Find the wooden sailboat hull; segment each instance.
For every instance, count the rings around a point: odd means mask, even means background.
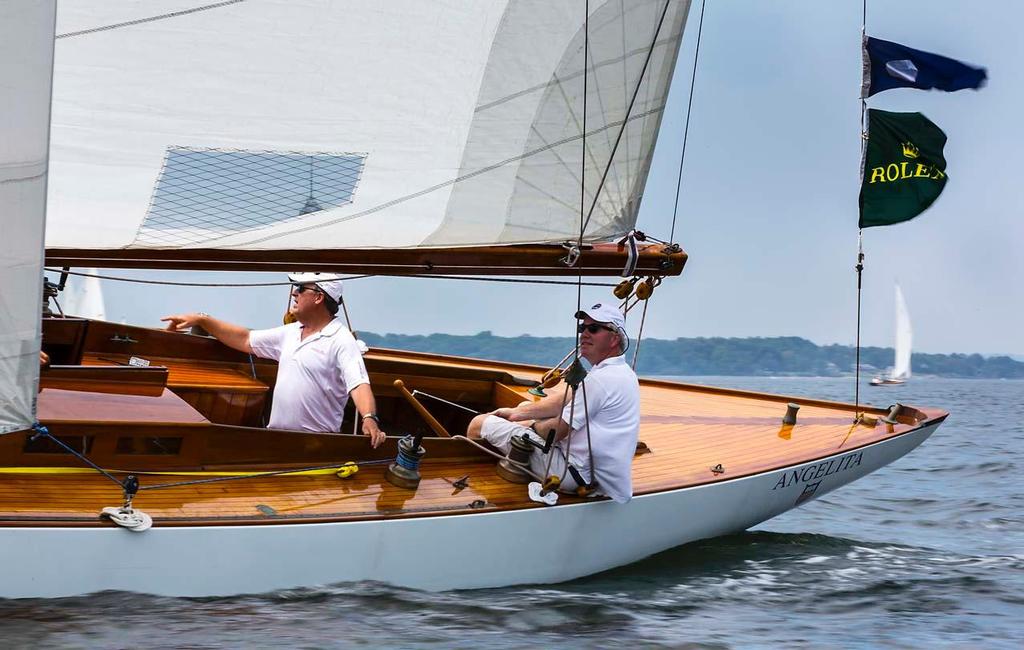
[[[554,583],[611,569],[691,541],[741,531],[864,476],[907,454],[934,433],[942,418],[871,445],[752,476],[637,496],[626,505],[603,500],[554,507],[386,520],[252,526],[158,526],[141,534],[110,527],[0,527],[0,546],[8,560],[0,596],[9,598],[69,596],[111,589],[175,596],[218,596],[355,581],[374,580],[412,588],[435,590],[493,587],[527,583]]]
[[[892,411],[835,402],[642,379],[640,442],[632,467],[634,498],[627,504],[563,494],[554,508],[528,500],[525,485],[507,482],[495,472],[495,458],[461,438],[425,437],[421,480],[414,490],[385,481],[385,467],[394,460],[399,435],[426,431],[422,416],[395,387],[395,380],[422,392],[423,406],[452,433],[462,433],[471,416],[453,403],[483,411],[527,400],[544,367],[377,349],[365,356],[380,415],[390,435],[386,443],[372,450],[365,435],[268,430],[260,426],[276,377],[276,366],[226,349],[211,338],[94,321],[51,319],[44,322],[46,348],[56,365],[43,373],[37,413],[57,441],[19,431],[0,437],[0,550],[7,559],[0,597],[57,597],[111,589],[177,596],[216,596],[364,580],[435,590],[558,582],[610,569],[687,542],[744,530],[863,476],[903,456],[927,438],[946,417],[945,411],[902,406]],[[132,472],[143,484],[132,505],[153,517],[152,529],[132,533],[99,517],[102,508],[122,505],[120,481]],[[358,473],[341,479],[330,469],[349,461],[361,463]],[[795,424],[782,422],[790,401],[801,405]],[[86,465],[81,455],[112,474],[106,477]],[[325,468],[291,475],[279,473],[317,467]],[[148,367],[133,366],[131,358],[148,360]],[[341,431],[352,431],[351,411]]]

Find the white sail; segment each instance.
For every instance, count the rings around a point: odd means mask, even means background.
[[[690,0],[591,0],[589,22],[584,3],[566,0],[388,0],[253,0],[200,7],[172,0],[120,4],[102,0],[61,2],[56,53],[48,247],[83,249],[212,247],[245,250],[439,246],[566,241],[579,235],[581,164],[585,159],[585,240],[609,240],[634,226]]]
[[[0,113],[3,117],[4,135],[0,142],[0,214],[3,220],[3,250],[0,258],[0,434],[29,427],[35,421],[35,401],[38,388],[42,286],[42,255],[46,193],[48,126],[55,12],[55,0],[24,0],[0,3]]]
[[[64,294],[64,299],[61,305],[66,315],[97,320],[106,320],[105,300],[103,294],[101,281],[96,275],[99,271],[94,268],[86,268],[81,271],[87,275],[81,276],[70,276]]]
[[[896,335],[895,340],[895,357],[892,375],[894,379],[904,380],[910,378],[911,371],[912,332],[909,314],[903,294],[898,283],[895,288]]]

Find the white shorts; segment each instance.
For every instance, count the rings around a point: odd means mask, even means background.
[[[511,446],[511,438],[526,434],[532,439],[543,445],[546,441],[531,429],[497,416],[492,416],[486,418],[481,428],[481,437],[489,443],[504,453],[508,453]],[[564,451],[555,443],[548,454],[542,453],[540,449],[535,449],[530,457],[530,467],[538,475],[547,477],[553,475],[561,478],[560,491],[575,492],[577,485],[571,474],[567,470],[567,462]]]

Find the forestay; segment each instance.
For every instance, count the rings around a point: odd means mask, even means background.
[[[39,366],[43,238],[47,174],[48,125],[55,11],[55,0],[25,0],[0,3],[0,112],[4,132],[0,138],[0,213],[4,229],[0,259],[0,416],[0,434],[27,428],[34,422]]]
[[[581,226],[581,169],[585,155],[585,242],[611,240],[634,226],[690,1],[686,0],[589,0],[589,24],[584,0],[463,0],[446,2],[338,0],[254,0],[218,3],[203,10],[189,2],[110,3],[105,0],[66,0],[58,17],[47,247],[83,249],[147,248],[213,248],[243,250],[458,246],[575,241]],[[590,53],[584,75],[584,42]]]

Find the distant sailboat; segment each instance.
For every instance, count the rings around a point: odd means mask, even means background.
[[[64,312],[70,316],[95,320],[106,320],[105,303],[100,280],[95,275],[98,271],[94,268],[84,268],[85,275],[72,278],[65,292],[65,299]]]
[[[903,294],[898,284],[895,287],[895,299],[896,329],[894,365],[890,371],[884,374],[877,375],[871,379],[870,384],[876,386],[904,384],[911,376],[911,364],[912,332],[909,314]]]

